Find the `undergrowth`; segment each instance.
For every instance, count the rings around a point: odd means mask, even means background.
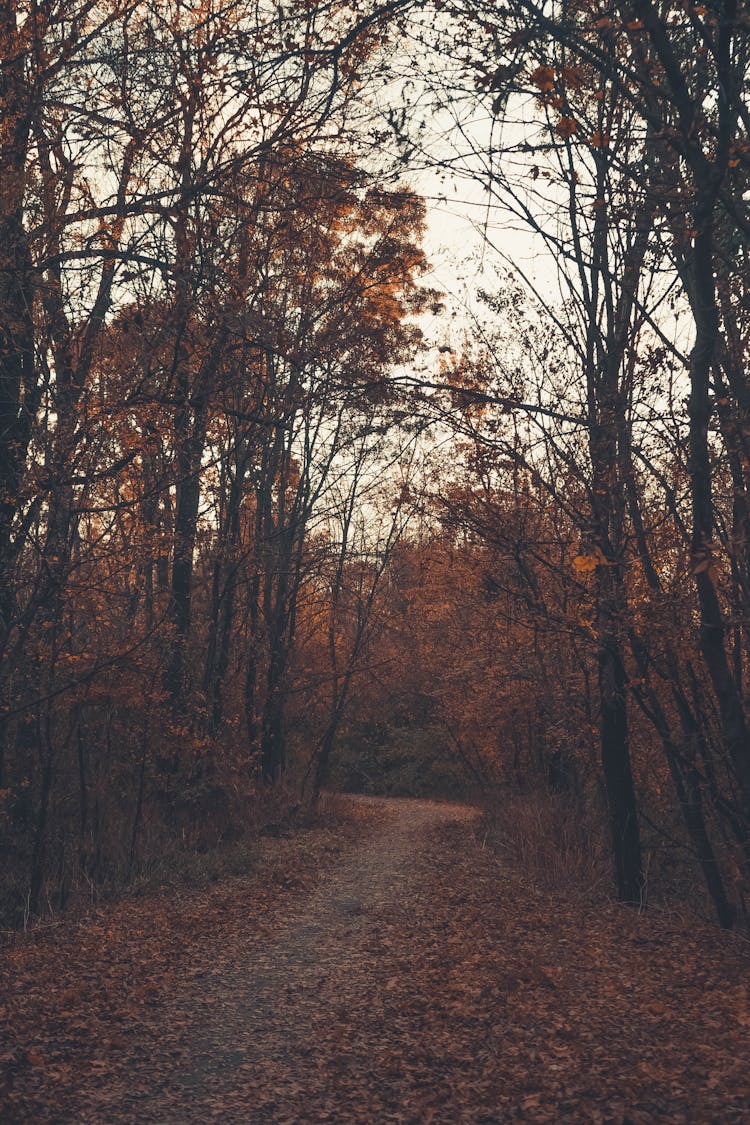
[[[608,827],[604,808],[596,794],[561,794],[539,789],[521,791],[510,787],[497,791],[484,801],[485,812],[479,840],[515,869],[530,886],[542,891],[560,893],[566,897],[601,901],[612,900],[615,895]],[[682,836],[680,824],[673,824],[670,835],[656,830],[645,818],[641,827],[645,884],[642,907],[654,906],[683,917],[696,916],[715,923],[715,912],[708,898],[695,858]]]
[[[577,797],[540,791],[519,792],[508,789],[497,793],[486,805],[485,822],[485,842],[520,872],[531,885],[541,890],[582,893],[601,897],[610,891],[611,875],[604,827],[601,816],[585,807]]]
[[[81,917],[98,905],[132,895],[148,895],[166,889],[205,887],[229,877],[249,875],[262,859],[264,840],[287,836],[300,829],[333,821],[344,814],[332,801],[318,811],[301,806],[295,794],[283,787],[270,791],[221,790],[217,785],[204,792],[174,793],[169,799],[151,803],[144,812],[136,852],[129,852],[127,838],[111,833],[103,860],[92,863],[86,855],[74,852],[75,842],[61,841],[59,846],[66,863],[51,864],[36,917],[29,916],[22,882],[12,880],[8,871],[0,879],[0,932],[8,936],[13,932],[51,923],[63,916],[71,918]]]

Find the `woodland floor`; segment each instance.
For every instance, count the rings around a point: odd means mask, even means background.
[[[0,1000],[0,1121],[9,1122],[183,1123],[416,1122],[750,1122],[750,1013],[748,1005],[750,946],[706,924],[676,920],[657,910],[643,915],[614,905],[573,902],[533,890],[483,845],[474,809],[426,802],[355,799],[344,831],[311,828],[271,842],[257,870],[212,887],[123,902],[84,921],[23,938],[3,954]]]

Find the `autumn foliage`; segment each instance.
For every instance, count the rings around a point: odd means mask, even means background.
[[[0,839],[9,858],[0,883],[0,912],[10,926],[127,882],[163,855],[210,848],[237,836],[260,809],[315,800],[326,786],[474,797],[501,805],[520,795],[549,810],[551,839],[573,818],[598,880],[607,854],[617,898],[633,906],[674,891],[707,903],[723,926],[746,920],[750,826],[750,724],[746,703],[750,626],[750,472],[747,445],[748,136],[743,86],[747,20],[731,6],[565,5],[550,11],[534,2],[291,6],[134,1],[37,6],[6,0],[0,27]],[[430,288],[423,242],[427,205],[407,183],[414,156],[478,179],[490,202],[551,254],[558,294],[523,266],[499,270],[456,329],[432,329],[443,298]],[[509,129],[495,145],[486,120]],[[430,150],[428,119],[441,142]]]
[[[387,189],[358,160],[354,134],[345,129],[361,68],[367,68],[378,14],[340,5],[334,18],[302,3],[281,17],[259,5],[114,4],[49,7],[31,17],[23,5],[7,4],[3,16],[2,254],[2,380],[0,556],[1,826],[4,851],[2,917],[14,923],[65,905],[72,894],[123,883],[171,841],[203,849],[236,832],[259,785],[280,783],[287,763],[288,733],[303,711],[289,714],[288,691],[309,691],[297,650],[298,630],[324,630],[343,589],[342,566],[371,540],[351,518],[360,481],[396,449],[386,425],[399,403],[389,370],[415,353],[421,335],[414,319],[431,295],[421,288],[423,204],[407,188]],[[298,774],[326,729],[336,730],[340,699],[318,730],[307,728]],[[309,670],[319,694],[331,683],[325,668]]]

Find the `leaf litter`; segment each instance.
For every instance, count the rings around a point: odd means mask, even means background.
[[[641,914],[613,904],[572,901],[534,887],[477,842],[475,809],[428,802],[354,799],[349,820],[340,829],[309,829],[267,844],[268,860],[255,871],[211,888],[125,902],[85,921],[21,940],[4,954],[0,1059],[0,1116],[4,1122],[335,1122],[466,1123],[579,1121],[638,1125],[642,1122],[742,1122],[750,1119],[748,945],[706,923],[677,919],[657,909]]]

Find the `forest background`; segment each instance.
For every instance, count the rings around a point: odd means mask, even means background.
[[[746,692],[750,638],[750,388],[747,377],[750,121],[746,85],[750,14],[733,0],[661,5],[586,0],[434,3],[92,0],[2,0],[0,22],[0,826],[4,856],[0,908],[6,928],[129,884],[183,854],[224,846],[332,786],[380,792],[480,797],[499,806],[508,838],[551,877],[595,884],[628,904],[675,892],[709,908],[724,927],[747,922],[750,850],[750,743]],[[424,227],[442,176],[447,194],[468,199],[484,274],[458,298],[429,270]]]

